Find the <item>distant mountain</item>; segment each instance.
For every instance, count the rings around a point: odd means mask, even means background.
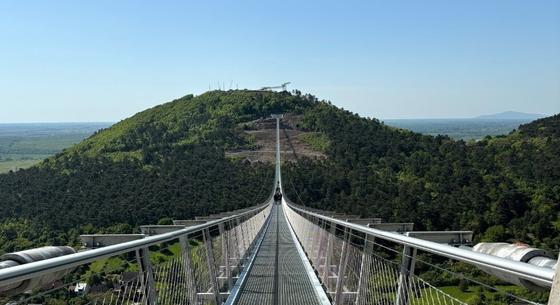
[[[526,113],[511,111],[505,111],[507,112],[495,113],[497,114],[481,115],[474,118],[477,119],[483,119],[504,120],[534,120],[539,119],[545,117],[545,115],[539,114]]]

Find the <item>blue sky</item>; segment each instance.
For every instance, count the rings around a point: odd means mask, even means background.
[[[466,117],[509,110],[548,114],[560,113],[560,1],[412,1],[83,1],[0,1],[0,122],[117,121],[144,109],[189,93],[199,94],[222,83],[225,87],[254,88],[291,81],[294,88],[331,100],[335,104],[365,116],[384,118],[423,118]]]

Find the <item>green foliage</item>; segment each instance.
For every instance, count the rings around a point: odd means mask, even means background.
[[[298,135],[301,140],[309,145],[315,150],[323,152],[326,152],[330,145],[330,141],[329,141],[328,137],[321,133],[306,133],[304,134]]]
[[[21,230],[16,237],[0,239],[0,249],[11,251],[46,244],[78,244],[77,235],[85,233],[132,233],[140,224],[170,223],[170,219],[182,219],[250,206],[264,201],[269,194],[273,173],[271,164],[248,164],[239,160],[231,160],[225,157],[225,150],[253,145],[239,124],[281,112],[301,113],[317,101],[314,97],[271,92],[237,91],[213,91],[195,97],[190,95],[139,113],[108,128],[101,130],[82,142],[46,160],[38,166],[12,173],[0,175],[0,222],[8,235]]]
[[[163,153],[163,159],[155,163],[148,164],[132,159],[117,161],[102,157],[92,158],[76,154],[62,155],[50,162],[49,167],[32,168],[0,176],[0,184],[3,190],[0,194],[0,214],[3,218],[20,217],[31,220],[33,224],[46,226],[51,229],[63,232],[90,223],[95,228],[106,227],[101,232],[108,233],[130,233],[133,227],[144,224],[157,223],[159,219],[166,217],[188,219],[197,216],[244,207],[264,201],[270,187],[266,177],[272,177],[271,166],[262,164],[248,165],[238,162],[231,162],[225,158],[223,150],[211,147],[196,145],[173,149]]]
[[[120,160],[130,156],[144,158],[142,161],[149,163],[154,158],[160,158],[159,149],[169,147],[179,147],[186,144],[208,144],[220,147],[224,149],[234,149],[243,148],[250,145],[250,141],[244,133],[242,123],[264,117],[268,117],[272,113],[291,112],[300,113],[315,102],[315,98],[311,96],[292,95],[286,92],[277,93],[271,92],[258,92],[245,90],[237,91],[211,91],[195,97],[188,95],[179,99],[152,108],[139,113],[114,125],[108,129],[97,133],[71,149],[72,152],[77,152],[86,156],[111,155],[116,160]],[[146,156],[145,150],[158,151],[155,155]]]
[[[25,169],[37,164],[42,161],[39,159],[20,159],[16,160],[8,159],[9,160],[4,160],[0,161],[0,174],[5,173],[11,171],[16,171],[20,169]]]
[[[34,230],[32,230],[30,222],[23,219],[5,219],[0,225],[0,249],[3,249],[0,253],[20,251],[20,250],[24,250],[34,243],[40,242],[40,240],[44,240],[44,236],[43,236]]]
[[[525,136],[534,137],[544,138],[549,137],[555,137],[557,138],[560,133],[560,114],[556,114],[556,115],[549,117],[536,120],[528,124],[521,125],[519,129],[519,133]]]
[[[480,238],[480,241],[485,242],[491,242],[507,240],[507,238],[506,229],[501,225],[496,225],[489,227],[484,234],[482,238]]]
[[[356,214],[366,217],[382,217],[387,221],[414,222],[417,230],[474,230],[477,240],[514,242],[521,241],[556,253],[560,247],[559,227],[560,193],[560,115],[536,121],[532,124],[524,125],[508,136],[490,137],[478,142],[455,141],[445,136],[427,136],[388,127],[373,119],[363,118],[320,101],[304,112],[305,129],[319,132],[330,140],[326,160],[302,160],[284,165],[283,176],[289,198],[318,208]]]
[[[159,225],[172,225],[173,223],[173,222],[172,218],[168,217],[163,217],[165,218],[161,218],[157,223]]]

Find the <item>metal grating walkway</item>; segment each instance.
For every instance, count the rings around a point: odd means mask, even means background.
[[[321,305],[318,299],[302,260],[298,252],[287,221],[280,205],[274,205],[270,214],[271,220],[245,284],[241,290],[237,304],[242,305],[258,305],[263,304],[286,305]]]

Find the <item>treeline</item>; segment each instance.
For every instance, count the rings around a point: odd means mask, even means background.
[[[374,119],[367,119],[337,108],[327,103],[318,103],[304,113],[305,128],[321,132],[329,138],[329,145],[325,151],[328,156],[327,160],[302,160],[298,163],[285,164],[283,175],[289,197],[296,201],[319,208],[361,215],[365,217],[379,216],[388,221],[413,222],[418,230],[474,230],[478,240],[497,241],[520,241],[557,253],[560,246],[560,116],[555,116],[526,125],[506,136],[485,139],[478,142],[455,141],[445,136],[431,137],[389,127]]]
[[[165,157],[156,163],[147,164],[131,158],[115,162],[103,157],[91,158],[73,154],[59,158],[47,167],[24,170],[0,176],[1,194],[0,216],[4,219],[25,219],[24,224],[34,225],[36,231],[44,230],[48,238],[39,239],[45,243],[70,241],[78,233],[90,233],[119,224],[128,224],[121,233],[143,224],[156,224],[161,218],[185,219],[249,206],[264,201],[269,194],[272,187],[270,180],[273,175],[271,166],[263,164],[248,165],[241,162],[233,162],[225,158],[222,150],[206,146],[187,146],[164,153]],[[0,244],[12,241],[9,234],[1,229]],[[61,241],[48,232],[56,232],[65,236]],[[21,248],[14,245],[3,247],[5,251]],[[30,244],[20,240],[17,244],[24,248]],[[30,236],[30,241],[38,241],[36,236]],[[77,228],[82,232],[66,233]]]
[[[109,232],[132,232],[138,225],[156,223],[164,218],[186,218],[249,206],[263,201],[272,189],[273,170],[271,165],[226,158],[224,152],[231,149],[252,147],[255,143],[242,131],[247,122],[276,113],[303,114],[303,129],[318,132],[312,140],[329,157],[325,160],[302,159],[297,163],[284,164],[283,175],[286,189],[291,200],[319,208],[369,216],[379,216],[389,221],[414,222],[417,229],[435,230],[456,229],[474,230],[478,240],[505,241],[521,241],[556,252],[560,245],[560,157],[559,115],[536,121],[507,136],[484,139],[478,142],[455,141],[445,136],[432,137],[389,127],[374,119],[363,118],[299,92],[264,92],[240,90],[209,92],[196,97],[190,95],[145,111],[98,132],[86,140],[31,169],[0,175],[0,251],[16,250],[42,244],[72,244],[80,233]]]
[[[190,95],[145,111],[98,132],[82,142],[30,169],[0,175],[0,252],[20,250],[45,244],[76,244],[78,234],[99,232],[112,233],[131,233],[141,224],[154,224],[163,219],[188,219],[198,216],[246,207],[264,202],[272,190],[273,172],[272,165],[225,158],[225,150],[241,146],[252,146],[251,139],[245,136],[240,123],[268,116],[272,113],[290,112],[299,113],[316,101],[313,96],[292,95],[288,93],[231,91],[227,92],[211,92],[195,97]]]

